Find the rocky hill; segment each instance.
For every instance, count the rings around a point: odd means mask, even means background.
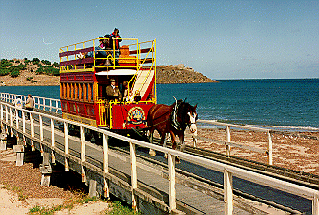
[[[171,66],[157,66],[157,83],[163,84],[164,83],[198,83],[215,82],[217,82],[208,78],[202,74],[196,71],[192,68],[184,66],[183,64],[180,64],[176,66],[169,65]]]
[[[0,86],[22,86],[33,85],[38,86],[59,85],[59,74],[53,74],[52,70],[53,68],[55,73],[58,72],[58,67],[49,65],[49,66],[44,64],[46,63],[50,64],[50,62],[40,61],[36,62],[24,59],[13,59],[5,62],[1,59],[0,71]],[[175,65],[165,66],[157,66],[157,83],[161,84],[182,83],[196,83],[217,82],[208,78],[202,74],[194,70],[193,68],[187,67],[182,64],[174,66]],[[14,72],[14,70],[18,70],[16,75],[12,75]]]

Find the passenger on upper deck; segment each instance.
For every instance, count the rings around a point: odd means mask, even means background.
[[[115,49],[115,53],[114,57],[116,58],[116,64],[118,64],[118,59],[120,54],[119,47],[120,49],[120,44],[119,44],[122,40],[119,34],[119,29],[115,28],[112,34],[110,34],[111,39],[112,37],[111,44],[113,50],[113,48]],[[114,44],[114,48],[113,46]]]
[[[100,37],[99,42],[99,46],[95,47],[95,56],[98,57],[106,58],[107,56],[106,52],[104,51],[105,49],[104,39],[100,39],[103,37]],[[86,54],[80,53],[80,55],[78,56],[81,60],[82,59],[86,57],[93,57],[94,55],[92,50],[91,52],[85,53]]]
[[[122,98],[121,92],[120,92],[119,88],[115,86],[115,79],[110,79],[110,81],[111,85],[107,86],[106,89],[107,100],[114,100],[116,99],[121,100]]]

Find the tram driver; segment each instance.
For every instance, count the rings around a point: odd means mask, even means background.
[[[110,79],[110,85],[106,87],[106,93],[107,99],[108,101],[115,100],[120,100],[122,99],[122,95],[119,89],[115,84],[116,84],[115,79]]]

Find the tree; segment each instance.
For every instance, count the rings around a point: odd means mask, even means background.
[[[9,74],[10,72],[11,71],[7,68],[0,68],[0,76],[4,76]]]
[[[58,76],[59,74],[59,69],[55,68],[51,66],[47,66],[49,67],[45,67],[44,70],[45,74],[50,75]]]
[[[5,59],[2,59],[0,64],[0,68],[6,68],[12,66],[12,63]]]
[[[59,63],[55,62],[53,64],[54,67],[59,67]]]
[[[37,64],[41,61],[37,58],[33,58],[32,61],[34,64]]]
[[[47,60],[42,60],[41,62],[45,65],[46,65],[50,66],[51,64],[51,62]]]
[[[18,77],[20,74],[21,73],[17,70],[14,70],[10,73],[11,77]]]

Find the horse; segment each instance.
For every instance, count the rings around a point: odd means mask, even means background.
[[[149,129],[149,139],[152,144],[153,140],[153,134],[156,129],[161,137],[160,145],[166,146],[166,135],[168,132],[171,136],[172,146],[173,149],[177,149],[176,134],[179,138],[180,143],[181,141],[180,151],[183,151],[185,147],[184,136],[184,132],[188,125],[192,134],[197,135],[197,130],[196,121],[198,118],[197,111],[196,113],[197,104],[194,106],[192,106],[188,103],[184,101],[187,99],[183,100],[179,100],[175,102],[170,106],[163,104],[157,104],[152,107],[148,112],[147,121],[147,125]],[[156,155],[155,151],[150,149],[149,153],[152,157]]]

